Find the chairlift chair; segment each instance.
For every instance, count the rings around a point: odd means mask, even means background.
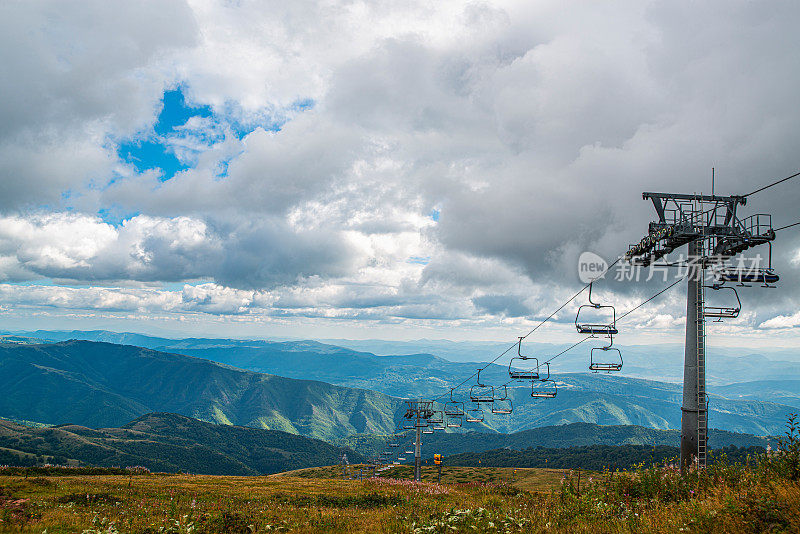
[[[466,411],[465,421],[469,423],[478,423],[484,421],[484,414],[483,410],[479,405],[474,408],[470,409]]]
[[[507,415],[513,413],[513,405],[511,399],[508,397],[507,386],[503,384],[504,393],[503,397],[495,399],[495,401],[492,405],[491,412],[494,414],[498,414]]]
[[[434,429],[431,427],[426,427],[428,426],[424,427],[423,427],[421,431],[422,434],[432,434],[434,433]]]
[[[590,363],[589,370],[596,372],[604,371],[605,372],[613,372],[620,371],[623,366],[623,362],[620,350],[610,345],[609,346],[597,347],[592,348],[590,352]],[[596,351],[601,351],[603,355],[602,360],[599,360],[599,353]],[[596,360],[596,354],[598,354],[598,359]]]
[[[555,398],[557,395],[557,387],[555,382],[549,379],[545,379],[538,382],[534,382],[532,385],[531,397],[536,398]]]
[[[461,416],[448,416],[446,424],[447,428],[458,428],[462,427],[463,423],[463,411]]]
[[[734,318],[738,317],[741,310],[741,302],[738,293],[735,288],[729,286],[725,286],[721,284],[714,284],[705,287],[716,291],[723,290],[728,290],[732,291],[737,301],[737,305],[733,307],[705,306],[704,309],[704,315],[707,317],[716,318],[716,322],[720,322],[725,318]]]
[[[434,410],[432,415],[427,420],[429,424],[437,424],[442,423],[444,418],[444,414],[442,411],[438,410]]]
[[[593,283],[589,283],[589,304],[585,304],[580,306],[576,315],[575,324],[578,333],[582,334],[610,336],[618,333],[616,326],[616,312],[614,306],[608,305],[602,305],[591,300]],[[597,310],[605,308],[611,310],[611,323],[607,324],[599,324],[583,322],[580,320],[581,316],[581,312],[584,308],[588,308]]]
[[[470,388],[470,400],[475,403],[489,403],[494,402],[495,399],[493,386],[481,383],[480,376],[481,369],[478,369],[476,383]]]
[[[539,363],[537,358],[521,354],[521,344],[525,336],[520,336],[518,344],[518,357],[513,357],[509,363],[509,377],[513,380],[539,380]],[[531,361],[535,362],[535,368],[525,368],[524,363],[522,368],[514,368],[514,361],[523,362]]]
[[[450,401],[447,401],[444,405],[444,415],[451,417],[463,417],[464,413],[464,403],[460,401],[456,401],[453,397],[453,390],[451,387],[450,394]]]

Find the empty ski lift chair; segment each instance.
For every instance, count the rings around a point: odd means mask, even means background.
[[[508,371],[510,379],[515,380],[539,380],[539,363],[537,358],[521,354],[521,344],[524,338],[525,337],[519,337],[518,348],[518,356],[510,359]],[[528,362],[535,362],[535,367],[531,367]],[[517,367],[515,367],[515,362],[517,362]]]
[[[434,410],[431,415],[427,420],[429,424],[433,424],[442,423],[443,421],[443,412],[438,410]]]
[[[507,385],[503,385],[503,395],[500,397],[496,397],[491,409],[492,414],[496,414],[507,415],[513,413],[513,405],[511,400],[508,396]]]
[[[475,403],[492,403],[495,399],[493,386],[481,383],[480,376],[481,369],[478,369],[476,383],[470,388],[470,400]]]
[[[465,418],[466,423],[479,423],[484,421],[484,414],[483,410],[480,405],[476,405],[475,407],[466,411]]]
[[[725,286],[721,284],[714,284],[705,287],[716,291],[725,290],[731,290],[737,302],[736,306],[723,307],[717,306],[704,306],[704,313],[705,317],[716,318],[715,322],[720,322],[726,318],[737,318],[741,310],[741,302],[738,293],[735,288],[729,286]]]
[[[444,415],[443,411],[436,410],[430,418],[428,418],[428,422],[431,426],[433,430],[445,430],[446,426],[444,422]]]
[[[532,382],[531,398],[554,398],[557,394],[557,387],[555,382],[550,379],[550,373],[549,362],[543,362],[547,369],[547,374],[537,381]]]
[[[550,380],[543,380],[541,381],[532,383],[531,397],[536,398],[555,398],[557,395],[557,387],[555,382]]]
[[[450,401],[447,401],[444,406],[444,414],[448,417],[454,417],[458,418],[463,417],[464,413],[464,403],[460,401],[456,401],[453,397],[453,390],[451,387],[450,394]]]
[[[616,314],[614,306],[608,305],[602,305],[592,301],[592,291],[593,283],[589,283],[589,287],[588,304],[581,305],[578,310],[575,321],[576,330],[581,334],[610,336],[618,333],[616,326]],[[607,309],[611,311],[610,323],[597,324],[597,323],[581,321],[581,310],[588,309]]]
[[[462,427],[463,423],[463,415],[461,416],[448,416],[446,424],[447,428],[458,428]]]
[[[596,372],[613,372],[620,371],[623,366],[623,362],[620,350],[613,346],[613,336],[609,345],[601,347],[595,347],[590,350],[590,363],[589,370]]]

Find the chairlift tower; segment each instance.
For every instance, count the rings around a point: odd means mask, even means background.
[[[746,196],[727,196],[644,192],[643,200],[652,200],[658,219],[650,223],[648,234],[637,244],[631,246],[624,257],[634,265],[648,266],[684,245],[688,245],[688,275],[684,373],[681,427],[681,469],[687,468],[695,460],[700,467],[705,467],[707,458],[708,416],[708,400],[706,392],[706,357],[704,295],[705,268],[720,268],[726,260],[750,248],[769,243],[771,261],[771,243],[775,237],[770,214],[756,214],[742,219],[737,216],[737,208],[746,204]],[[768,269],[761,269],[759,273],[749,275],[746,281],[775,282],[778,278]],[[744,280],[740,272],[738,279],[740,283]],[[738,278],[729,276],[728,282]]]
[[[421,480],[421,448],[422,444],[421,439],[423,429],[429,425],[428,421],[434,414],[432,401],[427,401],[419,400],[417,401],[405,401],[408,406],[404,418],[413,423],[415,434],[414,461],[414,480],[418,482]]]

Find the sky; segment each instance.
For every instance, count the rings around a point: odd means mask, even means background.
[[[3,2],[0,6],[0,231],[0,322],[4,330],[103,328],[163,335],[340,338],[507,340],[527,332],[582,287],[577,270],[578,255],[587,250],[611,261],[641,239],[655,214],[642,191],[710,192],[713,166],[717,194],[742,194],[799,171],[797,86],[800,60],[795,34],[800,5],[792,1],[468,2],[360,1],[280,2],[173,0],[127,2]],[[796,227],[779,233],[771,258],[781,277],[780,289],[743,288],[741,317],[712,327],[713,342],[733,346],[800,346],[800,231]],[[629,316],[619,330],[622,343],[679,342],[683,337],[686,288],[681,284]],[[741,214],[770,213],[775,227],[799,220],[800,177],[750,197]],[[658,278],[649,282],[599,281],[594,296],[624,313],[671,282]],[[573,320],[584,293],[535,334],[538,341],[567,343],[576,338]]]

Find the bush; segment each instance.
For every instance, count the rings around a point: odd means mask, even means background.
[[[778,448],[774,450],[768,449],[766,454],[762,458],[760,465],[763,474],[768,478],[773,476],[792,481],[796,481],[800,480],[800,425],[797,414],[790,414],[787,424],[787,429],[784,436],[778,439]]]

